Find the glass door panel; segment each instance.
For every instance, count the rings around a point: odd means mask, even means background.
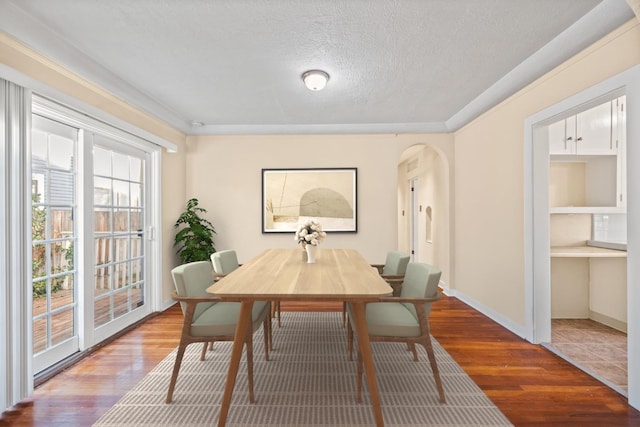
[[[74,248],[77,241],[75,224],[76,198],[76,148],[79,130],[33,114],[32,141],[32,267],[33,332],[34,372],[39,372],[79,350],[76,322],[78,318],[78,302]]]
[[[103,327],[127,315],[145,304],[145,273],[144,269],[145,217],[144,189],[145,185],[145,153],[135,153],[132,149],[122,150],[118,149],[116,144],[105,143],[94,146],[94,229],[96,261],[94,275],[94,328]]]

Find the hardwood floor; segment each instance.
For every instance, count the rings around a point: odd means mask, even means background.
[[[430,318],[432,334],[510,420],[516,426],[640,426],[640,413],[627,405],[627,399],[542,347],[530,344],[454,298],[446,297],[434,305]],[[0,426],[89,426],[114,404],[177,345],[182,319],[179,307],[175,306],[158,315],[59,374],[36,389],[32,397],[3,414],[0,420]],[[342,312],[342,303],[291,303],[281,302],[282,311],[328,310]]]

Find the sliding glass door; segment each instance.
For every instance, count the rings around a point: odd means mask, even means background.
[[[34,371],[38,372],[79,350],[77,321],[79,305],[77,287],[77,273],[74,260],[74,249],[77,243],[76,216],[76,153],[78,137],[78,129],[35,115],[32,119],[32,268],[33,337]]]
[[[150,216],[152,188],[151,171],[157,171],[157,152],[132,136],[90,121],[83,117],[61,114],[57,109],[40,107],[32,116],[31,170],[32,174],[32,319],[33,373],[37,374],[75,353],[88,349],[148,315],[152,311],[148,256],[157,252],[157,247],[148,236],[159,216]]]

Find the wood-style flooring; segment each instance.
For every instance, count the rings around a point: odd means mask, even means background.
[[[434,305],[430,318],[432,334],[509,419],[516,426],[640,426],[640,412],[628,406],[627,399],[541,346],[533,345],[518,337],[455,298],[446,297]],[[37,388],[32,397],[3,414],[0,420],[0,426],[90,426],[178,344],[182,317],[179,307],[173,306],[49,380]],[[296,311],[315,310],[341,311],[342,303],[282,303],[282,310]]]

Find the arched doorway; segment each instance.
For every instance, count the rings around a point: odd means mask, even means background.
[[[446,156],[439,148],[424,144],[416,144],[406,149],[401,155],[398,166],[398,205],[399,209],[398,230],[398,249],[412,254],[414,261],[423,262],[438,266],[442,271],[442,286],[448,289],[451,278],[452,261],[451,253],[452,231],[451,225],[450,166]]]

